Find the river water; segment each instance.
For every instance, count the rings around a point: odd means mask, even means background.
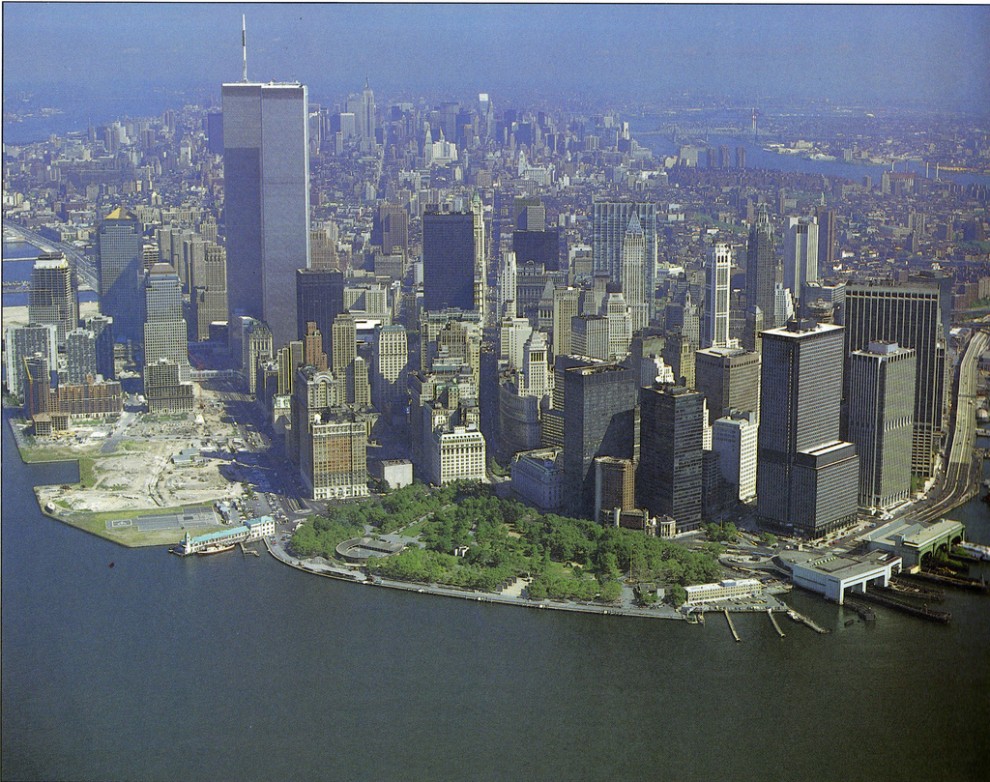
[[[816,160],[791,154],[782,154],[764,149],[764,143],[754,144],[752,136],[745,136],[709,134],[706,142],[716,149],[721,146],[728,147],[731,165],[735,166],[735,149],[740,146],[746,150],[746,167],[752,169],[764,169],[791,173],[814,174],[845,178],[859,184],[868,175],[877,187],[884,171],[890,170],[889,166],[857,163],[840,160]],[[681,145],[694,143],[688,140],[674,141],[669,133],[656,135],[651,132],[663,124],[655,117],[638,117],[630,120],[630,129],[633,137],[656,156],[677,156]],[[953,172],[942,170],[939,174],[940,179],[954,181],[964,185],[979,184],[990,186],[990,175],[970,172]],[[896,171],[911,171],[922,177],[926,176],[925,163],[917,161],[901,161],[894,166]],[[926,174],[934,179],[936,175],[935,166],[931,165]],[[704,153],[699,156],[698,166],[705,167]],[[645,131],[650,135],[637,135],[637,130],[641,133]]]
[[[35,505],[31,484],[75,480],[75,465],[22,465],[5,417],[3,427],[2,562],[2,777],[6,780],[256,780],[284,779],[381,780],[823,779],[870,780],[985,780],[990,742],[990,599],[950,592],[951,625],[937,626],[881,609],[877,623],[844,625],[854,614],[795,592],[786,600],[834,632],[823,637],[783,619],[786,638],[778,639],[765,615],[735,618],[743,642],[735,644],[723,620],[712,614],[705,625],[536,611],[396,592],[308,576],[273,561],[233,554],[179,560],[161,548],[127,550],[46,518]]]

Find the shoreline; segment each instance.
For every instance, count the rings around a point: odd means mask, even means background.
[[[369,579],[368,575],[360,571],[350,571],[334,565],[306,565],[305,561],[292,556],[280,545],[274,544],[266,537],[264,543],[269,554],[279,562],[301,572],[340,581],[439,597],[446,597],[484,603],[510,606],[540,610],[549,610],[605,616],[619,616],[659,620],[691,622],[688,615],[668,606],[658,606],[654,608],[627,608],[620,606],[601,604],[596,605],[549,599],[537,602],[521,597],[506,596],[498,593],[467,591],[442,585],[405,582],[379,578]],[[692,608],[691,615],[705,612],[755,614],[771,613],[791,615],[797,613],[775,596],[768,595],[777,605],[756,609],[722,605],[700,605]]]

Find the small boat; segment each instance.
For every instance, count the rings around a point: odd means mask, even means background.
[[[235,544],[216,544],[207,546],[195,553],[201,555],[207,555],[221,553],[235,549]]]

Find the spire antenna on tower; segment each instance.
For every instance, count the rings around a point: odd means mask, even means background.
[[[248,82],[247,61],[246,34],[246,16],[242,14],[242,82]]]

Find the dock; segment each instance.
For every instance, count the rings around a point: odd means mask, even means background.
[[[740,642],[741,639],[736,630],[733,623],[730,615],[728,609],[723,609],[723,612],[728,624],[730,630],[736,642]]]
[[[260,558],[260,553],[254,549],[250,549],[246,547],[242,540],[239,544],[243,556],[253,555]]]
[[[774,628],[778,634],[780,638],[784,638],[785,634],[780,627],[779,624],[773,614],[773,610],[768,608],[767,613]]]

